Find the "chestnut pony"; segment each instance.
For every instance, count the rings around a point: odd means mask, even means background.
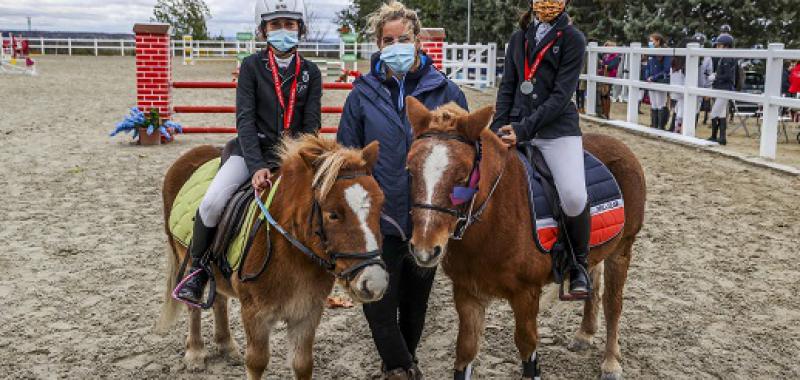
[[[552,280],[551,257],[538,251],[534,240],[525,169],[513,150],[507,149],[488,127],[494,112],[492,106],[470,114],[451,103],[432,112],[414,98],[408,98],[407,107],[415,138],[408,156],[408,169],[412,176],[412,200],[414,204],[427,204],[443,209],[454,209],[449,197],[454,186],[462,186],[472,170],[476,155],[475,141],[482,145],[482,158],[479,164],[480,177],[474,207],[486,205],[480,219],[466,229],[461,240],[450,239],[457,225],[456,216],[430,208],[415,208],[412,212],[413,232],[410,248],[418,266],[434,267],[441,262],[446,274],[452,279],[454,298],[459,318],[455,369],[460,376],[471,371],[471,364],[477,354],[487,306],[491,299],[502,298],[510,302],[515,318],[515,342],[523,362],[531,363],[537,347],[537,317],[542,288]],[[597,329],[597,314],[601,299],[600,274],[604,276],[603,306],[607,325],[607,340],[602,368],[603,378],[621,378],[620,353],[618,339],[623,289],[631,257],[632,245],[643,224],[645,201],[645,180],[642,168],[633,153],[620,141],[604,135],[585,134],[584,147],[608,166],[618,181],[624,197],[626,225],[620,235],[604,245],[591,250],[589,260],[595,287],[589,300],[585,302],[582,325],[571,344],[571,349],[586,349]]]
[[[239,356],[239,350],[230,333],[228,318],[228,298],[237,297],[241,303],[241,313],[247,341],[245,362],[248,379],[261,379],[270,358],[269,341],[270,331],[279,322],[287,323],[287,338],[293,346],[292,365],[297,379],[312,379],[312,346],[325,301],[337,278],[355,300],[370,302],[381,298],[388,284],[388,276],[379,260],[366,261],[368,254],[377,252],[381,243],[379,224],[384,195],[370,173],[378,155],[378,143],[371,144],[362,150],[345,149],[334,141],[307,134],[297,139],[287,139],[281,149],[282,167],[276,175],[282,178],[270,211],[276,221],[314,254],[333,265],[326,269],[306,256],[273,228],[266,234],[263,224],[249,251],[243,269],[248,274],[258,273],[265,258],[269,238],[273,253],[266,270],[253,281],[241,282],[235,272],[228,281],[215,269],[219,293],[213,305],[216,343],[221,353],[235,358]],[[219,149],[207,145],[192,149],[176,160],[166,174],[163,187],[164,216],[167,223],[176,196],[183,185],[197,168],[221,154]],[[188,250],[175,241],[167,229],[169,247],[166,289],[162,314],[157,327],[161,332],[174,323],[180,304],[170,296],[177,281],[177,269]],[[185,359],[188,365],[194,369],[203,367],[206,354],[200,328],[201,314],[199,309],[190,307]],[[316,203],[320,205],[315,218],[311,218],[312,206]]]

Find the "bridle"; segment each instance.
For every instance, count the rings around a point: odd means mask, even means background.
[[[329,242],[324,227],[321,205],[316,195],[317,188],[313,188],[314,193],[312,205],[312,211],[309,217],[309,227],[321,240],[324,251],[328,253],[329,259],[321,256],[302,243],[293,235],[284,229],[269,212],[258,193],[255,199],[265,219],[273,227],[293,246],[319,266],[336,277],[349,282],[365,268],[372,265],[378,265],[385,269],[386,267],[381,257],[381,249],[364,252],[328,252]],[[338,259],[353,260],[359,260],[357,264],[339,272],[336,271],[336,263]],[[335,181],[352,179],[370,175],[362,172],[357,172],[337,176]],[[280,181],[279,177],[275,185]]]
[[[504,173],[505,165],[494,182],[486,198],[476,210],[475,205],[477,196],[480,173],[479,167],[482,157],[482,145],[480,141],[470,142],[463,136],[442,131],[432,131],[423,133],[416,137],[417,140],[430,139],[445,141],[456,141],[471,146],[476,150],[472,168],[463,186],[455,186],[451,192],[450,199],[455,207],[447,207],[438,205],[419,203],[414,203],[411,209],[424,209],[447,214],[457,218],[456,226],[450,238],[454,240],[461,240],[468,227],[479,221],[498,185]]]

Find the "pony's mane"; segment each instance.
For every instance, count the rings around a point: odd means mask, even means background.
[[[454,102],[450,102],[431,111],[431,119],[430,128],[436,130],[449,131],[455,129],[455,122],[457,118],[469,115],[469,112],[460,107],[459,105]]]
[[[295,138],[285,138],[278,151],[282,162],[286,163],[295,160],[302,159],[300,151],[313,152],[318,156],[314,162],[314,170],[312,182],[312,186],[319,191],[320,200],[324,200],[333,186],[341,170],[345,168],[355,169],[366,165],[360,151],[343,147],[334,140],[320,137],[316,135],[305,134]]]

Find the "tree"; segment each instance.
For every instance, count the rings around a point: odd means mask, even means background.
[[[174,38],[181,38],[186,35],[191,35],[193,39],[200,40],[207,40],[209,37],[206,22],[211,16],[209,9],[204,0],[159,0],[153,9],[154,17],[154,21],[167,23],[172,26]]]

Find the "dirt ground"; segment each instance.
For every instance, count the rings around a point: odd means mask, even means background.
[[[205,372],[189,373],[181,362],[185,333],[184,319],[165,337],[152,333],[162,297],[165,244],[160,203],[161,178],[174,158],[197,144],[225,142],[229,135],[180,136],[177,143],[151,149],[130,145],[127,137],[108,138],[108,133],[134,103],[134,63],[131,58],[43,57],[37,77],[0,77],[3,99],[0,104],[0,216],[0,378],[142,379],[147,378],[243,378],[244,366],[211,355]],[[648,185],[647,223],[637,242],[626,291],[621,336],[624,375],[631,379],[696,378],[797,378],[800,374],[800,273],[796,262],[800,237],[800,179],[709,153],[587,124],[584,130],[612,135],[630,145],[646,170]],[[325,311],[315,347],[315,379],[365,379],[380,366],[360,308]],[[542,367],[546,379],[589,379],[599,377],[604,328],[595,339],[595,348],[575,354],[565,348],[578,326],[581,310],[577,304],[559,304],[543,311],[540,321]],[[432,296],[425,335],[419,351],[420,365],[430,380],[451,378],[457,324],[448,278],[439,274]],[[475,367],[481,378],[510,379],[519,377],[519,362],[513,342],[513,319],[505,302],[495,302],[488,313],[486,337]],[[175,80],[228,80],[231,64],[200,63],[193,67],[178,66]],[[286,363],[285,329],[274,334],[270,378],[288,378],[292,375]],[[196,91],[178,97],[178,104],[233,104],[232,91]],[[232,125],[231,115],[179,119],[187,125]],[[491,103],[494,95],[466,89],[472,108]],[[245,347],[236,301],[232,309],[235,339]],[[344,94],[326,94],[325,105],[341,104]],[[211,337],[210,313],[205,313],[203,330],[207,340]],[[336,119],[328,116],[325,125],[335,125]]]

